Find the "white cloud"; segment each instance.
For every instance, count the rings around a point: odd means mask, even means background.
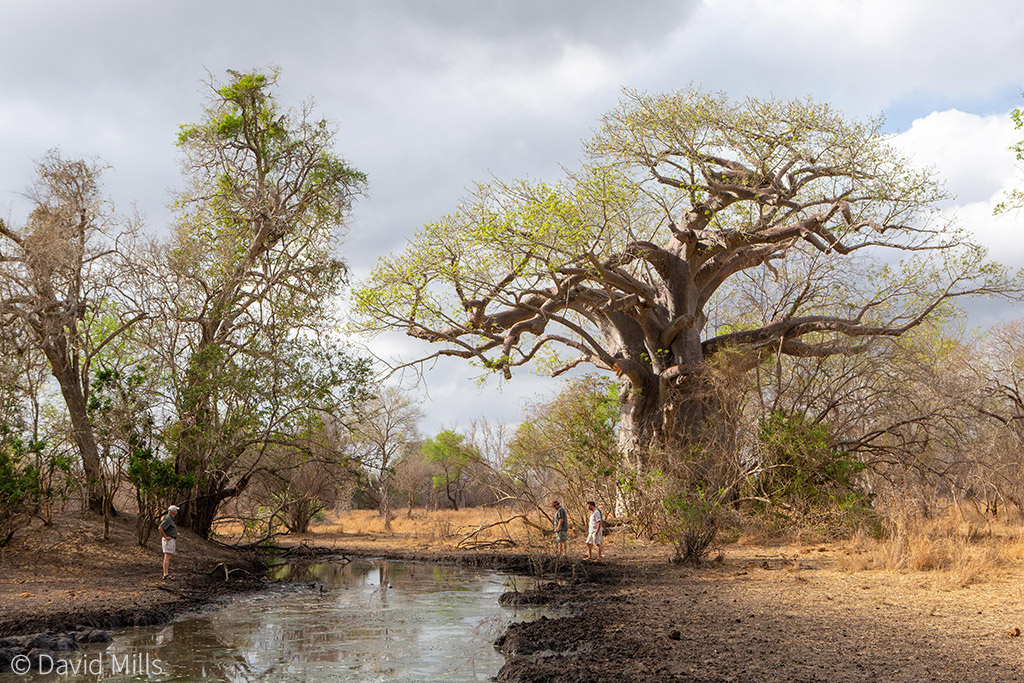
[[[1008,190],[1020,186],[1021,179],[1014,155],[1008,148],[1023,135],[1014,126],[1008,114],[984,116],[953,110],[932,113],[914,121],[908,130],[892,137],[892,144],[906,154],[916,165],[933,168],[955,197],[944,210],[947,215],[955,218],[970,231],[981,244],[988,247],[993,258],[1009,265],[1024,266],[1024,243],[1019,239],[1022,217],[1013,213],[994,217],[992,212]]]
[[[959,111],[954,109],[930,114],[914,121],[908,130],[893,137],[893,143],[910,156],[917,165],[934,168],[945,181],[949,190],[956,195],[958,204],[989,200],[996,194],[1004,191],[1015,171],[1014,155],[1009,149],[1019,136],[1008,114],[983,116]]]
[[[980,4],[943,0],[862,0],[858,2],[822,2],[818,0],[705,0],[687,23],[679,25],[666,46],[650,54],[634,75],[648,87],[664,87],[666,72],[676,78],[675,88],[692,81],[712,89],[723,89],[734,95],[816,96],[854,114],[873,114],[905,99],[938,97],[954,100],[967,97],[992,97],[1024,86],[1018,66],[1023,55],[1024,15],[1014,0],[997,0]]]

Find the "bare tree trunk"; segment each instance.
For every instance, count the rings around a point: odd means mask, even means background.
[[[379,480],[379,513],[384,517],[384,531],[388,533],[392,533],[392,526],[391,524],[392,516],[390,504],[390,497],[388,489],[388,482],[386,477],[382,476]]]
[[[66,403],[72,425],[73,437],[81,459],[87,487],[88,507],[95,512],[103,513],[103,493],[100,457],[92,425],[88,415],[85,396],[76,370],[69,365],[65,356],[53,349],[45,348],[53,375],[57,380]]]

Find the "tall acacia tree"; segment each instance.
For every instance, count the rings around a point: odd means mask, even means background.
[[[354,197],[362,190],[366,177],[334,153],[334,126],[314,116],[310,105],[298,111],[280,109],[272,93],[277,74],[230,72],[226,84],[211,84],[211,95],[200,123],[182,126],[178,141],[189,186],[178,196],[178,219],[169,255],[171,317],[179,326],[173,336],[185,361],[176,390],[177,426],[173,436],[177,471],[195,476],[195,486],[182,506],[182,522],[202,536],[209,533],[219,502],[244,490],[259,459],[250,452],[285,438],[288,429],[303,433],[309,430],[309,417],[334,410],[356,396],[351,389],[366,379],[366,365],[329,352],[332,308],[346,277],[346,267],[334,252]],[[243,457],[248,466],[239,474],[233,468]]]
[[[927,172],[917,171],[888,145],[877,121],[849,121],[826,106],[809,101],[742,100],[692,90],[657,96],[629,92],[586,146],[589,161],[559,184],[496,182],[480,187],[452,213],[420,230],[404,253],[383,259],[355,298],[366,330],[399,329],[440,346],[436,354],[465,358],[509,377],[513,368],[539,360],[549,361],[554,376],[585,363],[617,373],[622,410],[620,446],[634,456],[675,439],[699,440],[718,412],[705,378],[712,363],[753,367],[767,355],[816,356],[863,352],[873,339],[900,336],[956,297],[1021,290],[1018,282],[938,217],[935,206],[945,193]],[[756,288],[763,317],[743,304],[752,277],[768,283]]]

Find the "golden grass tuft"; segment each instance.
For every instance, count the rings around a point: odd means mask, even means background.
[[[968,518],[955,509],[931,518],[895,513],[885,523],[881,540],[857,533],[847,544],[843,567],[853,571],[929,572],[934,574],[937,588],[963,587],[991,579],[1003,568],[1018,564],[1024,556],[1024,527],[1000,521]]]

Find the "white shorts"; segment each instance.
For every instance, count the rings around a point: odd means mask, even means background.
[[[170,538],[162,538],[162,549],[165,554],[174,554],[176,551],[176,539]]]
[[[603,542],[603,532],[592,532],[588,535],[586,543],[594,545],[601,546]]]

